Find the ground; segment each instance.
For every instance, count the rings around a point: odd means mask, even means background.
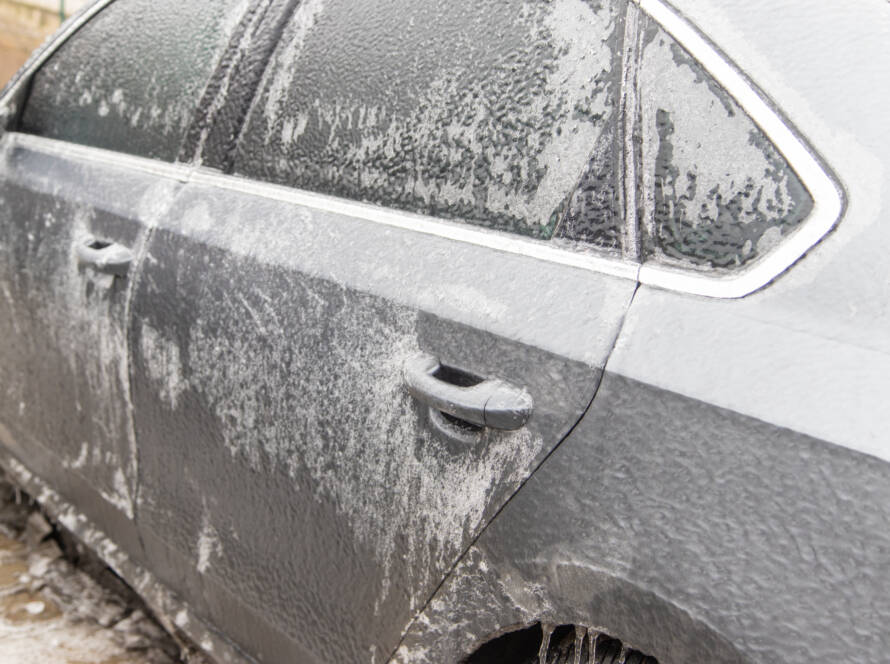
[[[111,572],[69,535],[53,527],[33,502],[0,476],[0,664],[173,664],[181,662],[181,648],[149,615],[141,601]]]

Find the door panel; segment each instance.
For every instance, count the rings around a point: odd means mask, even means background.
[[[168,584],[181,589],[205,617],[264,660],[383,661],[393,649],[403,628],[487,521],[576,422],[592,398],[636,281],[557,262],[404,228],[422,218],[200,172],[153,234],[133,306],[134,399],[140,454],[140,520],[152,565]],[[495,377],[528,390],[535,404],[530,422],[516,432],[462,428],[415,402],[404,388],[403,363],[423,350],[449,366],[482,378]],[[248,626],[246,620],[266,622],[266,637]]]
[[[76,248],[93,238],[121,244],[137,256],[142,250],[148,228],[178,185],[176,181],[136,171],[125,171],[84,157],[85,149],[68,149],[62,143],[8,133],[0,146],[0,337],[0,382],[3,392],[0,408],[2,442],[106,532],[113,533],[132,554],[136,546],[132,524],[136,486],[136,452],[129,391],[126,318],[129,294],[136,270],[132,266],[124,276],[106,273],[79,261]]]

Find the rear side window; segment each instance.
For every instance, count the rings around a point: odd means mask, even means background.
[[[20,129],[27,133],[174,162],[205,86],[238,20],[236,10],[242,0],[117,0],[101,11],[58,49],[35,75],[30,96],[24,110]]]
[[[543,239],[563,237],[588,241],[611,249],[620,247],[621,223],[615,211],[617,98],[620,72],[621,5],[618,1],[569,0],[510,2],[506,0],[452,0],[448,2],[418,2],[414,0],[304,0],[297,10],[272,61],[238,145],[234,169],[237,174],[303,189],[471,223]]]
[[[770,252],[786,236],[796,230],[813,209],[813,199],[783,156],[737,103],[674,39],[652,21],[647,19],[640,73],[640,94],[642,100],[643,177],[649,197],[649,212],[642,227],[643,259],[697,270],[722,271],[743,267]]]

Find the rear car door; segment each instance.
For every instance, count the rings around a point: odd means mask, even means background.
[[[620,99],[623,3],[394,2],[302,2],[287,25],[241,131],[221,133],[203,146],[204,167],[196,172],[153,232],[134,299],[131,329],[135,423],[140,454],[140,525],[152,569],[188,599],[198,614],[265,661],[386,661],[405,627],[483,526],[574,425],[590,403],[636,284],[637,265],[626,259]]]
[[[0,146],[0,434],[5,447],[133,555],[140,549],[133,522],[136,510],[137,456],[130,399],[127,330],[130,297],[147,236],[185,179],[185,168],[174,164],[209,76],[227,42],[233,2],[181,3],[132,1],[97,4],[66,28],[63,44],[39,56],[40,68],[19,78],[8,91],[6,110],[13,130],[4,134]]]

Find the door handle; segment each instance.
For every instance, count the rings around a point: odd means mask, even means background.
[[[121,276],[126,276],[133,259],[133,253],[128,248],[116,243],[99,240],[93,237],[88,237],[77,244],[76,251],[79,264],[88,266],[100,272]]]
[[[471,385],[463,386],[442,379],[439,375],[442,367],[437,358],[429,354],[421,353],[405,361],[403,372],[406,387],[415,399],[433,408],[475,425],[504,430],[515,430],[524,426],[532,414],[533,402],[531,395],[524,389],[516,387],[499,379],[486,379]]]

